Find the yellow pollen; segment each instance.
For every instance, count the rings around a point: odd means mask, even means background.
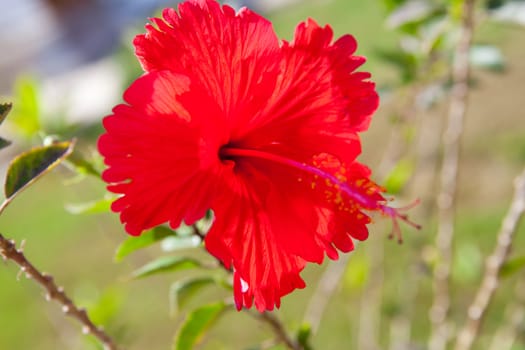
[[[343,198],[341,194],[341,192],[338,192],[334,199],[334,203],[337,204],[342,204],[343,202]]]

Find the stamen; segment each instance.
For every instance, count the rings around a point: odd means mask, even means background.
[[[299,162],[285,157],[262,151],[246,149],[223,147],[219,153],[221,159],[225,159],[237,156],[246,157],[250,157],[269,160],[281,164],[289,166],[326,179],[336,186],[343,192],[347,194],[362,206],[369,209],[378,209],[377,205],[374,206],[365,196],[350,187],[345,183],[341,182],[337,177],[309,164]]]
[[[229,147],[222,147],[219,152],[220,159],[231,159],[235,157],[250,157],[268,160],[304,171],[317,177],[321,177],[329,181],[337,189],[346,194],[361,206],[364,210],[379,210],[384,214],[390,216],[393,222],[393,229],[388,238],[397,237],[399,243],[402,243],[402,237],[400,227],[398,221],[399,219],[405,222],[409,225],[417,229],[421,229],[421,226],[409,220],[407,215],[401,213],[419,204],[419,200],[417,200],[407,206],[400,208],[392,208],[383,203],[371,200],[357,190],[346,183],[340,180],[335,176],[320,169],[314,166],[278,155],[258,150]]]
[[[402,235],[398,220],[399,219],[418,230],[421,229],[421,225],[415,223],[409,219],[407,214],[400,214],[414,207],[420,203],[420,199],[416,199],[414,202],[404,207],[398,208],[394,208],[382,205],[380,207],[381,212],[391,217],[393,225],[392,230],[388,237],[390,239],[396,237],[399,244],[401,244],[403,241]]]

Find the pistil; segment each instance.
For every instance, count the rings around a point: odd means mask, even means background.
[[[410,221],[407,215],[401,213],[407,210],[418,204],[419,200],[406,207],[400,208],[393,208],[385,204],[387,202],[375,201],[371,200],[366,196],[358,191],[358,189],[354,188],[347,183],[342,181],[335,176],[315,166],[301,162],[279,155],[259,150],[239,148],[226,146],[220,149],[219,155],[221,159],[234,159],[240,157],[255,158],[262,159],[298,169],[307,173],[324,179],[328,181],[338,190],[345,194],[358,204],[361,208],[366,210],[379,211],[386,215],[391,217],[393,221],[393,229],[389,237],[391,238],[395,237],[402,243],[402,236],[398,221],[400,219],[416,229],[420,229],[420,226]]]

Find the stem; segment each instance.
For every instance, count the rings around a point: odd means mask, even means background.
[[[50,300],[54,300],[61,304],[63,312],[78,321],[83,325],[82,333],[91,334],[97,338],[103,345],[105,350],[117,350],[118,348],[110,336],[105,333],[102,329],[97,327],[90,319],[85,309],[79,308],[67,295],[62,288],[56,285],[52,276],[41,272],[28,261],[21,249],[17,250],[14,242],[5,238],[0,233],[0,254],[4,259],[14,261],[28,277],[33,279],[47,291],[46,299]]]
[[[514,236],[520,221],[525,211],[525,169],[515,181],[515,191],[513,200],[509,209],[503,221],[498,235],[497,244],[491,256],[487,257],[485,272],[481,284],[471,305],[468,310],[467,320],[464,326],[461,330],[458,336],[455,348],[457,350],[469,350],[477,336],[488,307],[492,300],[499,283],[499,275],[502,267],[509,255]]]
[[[205,233],[203,233],[201,229],[195,224],[192,225],[193,233],[196,235],[200,238],[203,243],[205,239]]]
[[[260,313],[256,313],[250,312],[250,314],[268,325],[272,330],[275,335],[277,340],[285,345],[288,349],[295,350],[303,350],[302,346],[292,339],[288,335],[281,321],[277,317],[270,313],[266,312]]]
[[[448,114],[447,127],[443,136],[443,159],[440,189],[437,202],[438,210],[438,229],[436,237],[436,244],[440,258],[435,268],[433,284],[434,288],[434,300],[430,311],[431,333],[429,344],[429,350],[444,350],[450,337],[449,331],[448,318],[450,306],[450,297],[449,284],[452,261],[452,246],[454,234],[455,212],[456,193],[459,164],[459,151],[467,105],[469,70],[469,54],[472,38],[474,23],[475,0],[465,0],[463,6],[460,38],[456,47],[452,71],[452,87]]]
[[[490,345],[489,350],[511,350],[516,340],[520,335],[523,322],[525,318],[525,281],[520,278],[515,287],[515,292],[514,292],[516,301],[506,306],[505,315],[505,320],[495,333]]]

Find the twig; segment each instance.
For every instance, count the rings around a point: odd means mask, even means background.
[[[197,236],[204,242],[205,237],[205,233],[196,225],[198,224],[194,224],[191,226],[193,230],[193,234],[195,234]]]
[[[448,114],[447,127],[443,136],[443,161],[441,175],[440,193],[437,198],[438,214],[438,228],[436,238],[436,244],[440,258],[435,268],[433,284],[434,288],[434,300],[430,311],[431,333],[429,344],[429,350],[445,350],[449,337],[449,326],[447,320],[450,306],[449,283],[452,260],[452,245],[454,233],[455,209],[456,193],[458,173],[460,141],[462,136],[467,105],[469,70],[469,54],[472,38],[474,23],[475,0],[465,0],[463,5],[461,31],[455,53],[452,71],[452,87]]]
[[[500,229],[498,235],[497,244],[491,256],[486,259],[485,272],[481,284],[471,305],[468,310],[467,320],[464,326],[461,330],[458,336],[455,348],[457,350],[469,350],[475,340],[488,307],[498,286],[500,270],[507,259],[509,254],[515,233],[525,210],[525,169],[515,181],[515,191],[513,200]]]
[[[66,295],[62,287],[58,287],[55,283],[53,277],[47,274],[41,272],[37,269],[27,259],[21,249],[17,249],[14,242],[6,239],[0,233],[0,254],[4,259],[14,261],[28,277],[33,279],[47,291],[46,299],[51,300],[55,300],[62,305],[63,312],[73,318],[80,322],[83,326],[82,330],[84,334],[91,334],[95,337],[100,340],[106,350],[117,350],[118,348],[112,339],[102,329],[97,327],[90,319],[85,309],[82,309],[75,305],[71,299]]]
[[[495,333],[490,345],[489,350],[511,350],[520,332],[525,316],[525,281],[520,278],[515,287],[515,295],[516,301],[507,305],[505,312],[505,321]]]
[[[268,312],[261,312],[263,313],[255,312],[250,312],[251,315],[262,321],[268,325],[272,330],[275,335],[277,340],[285,345],[288,349],[295,350],[303,350],[302,346],[291,338],[290,338],[285,329],[284,326],[280,320],[272,314]]]

